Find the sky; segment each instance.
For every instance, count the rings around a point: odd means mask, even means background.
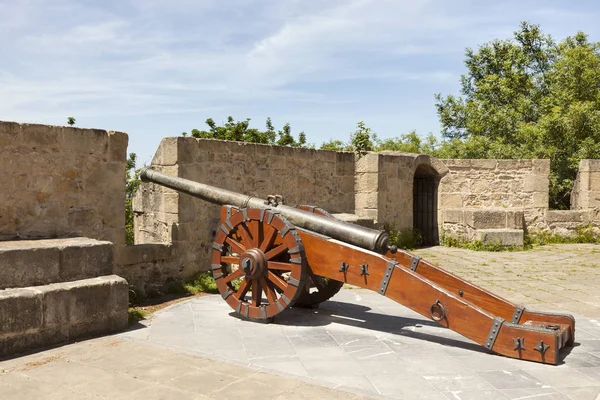
[[[221,124],[230,115],[239,120],[250,118],[252,127],[263,128],[267,117],[271,117],[277,129],[290,122],[293,134],[304,131],[309,142],[318,145],[331,139],[347,140],[359,121],[363,121],[381,138],[395,137],[411,131],[439,136],[440,126],[435,107],[434,94],[460,94],[460,75],[464,73],[464,48],[475,48],[496,38],[509,39],[522,20],[538,24],[558,41],[581,30],[587,33],[592,41],[600,41],[600,1],[515,1],[293,0],[0,0],[0,120],[64,125],[70,115],[76,118],[79,127],[124,131],[129,134],[129,152],[136,152],[140,163],[149,163],[162,138],[207,127],[204,122],[209,117]]]

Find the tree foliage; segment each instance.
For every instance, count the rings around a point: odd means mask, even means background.
[[[364,121],[358,121],[356,130],[350,134],[349,142],[344,142],[340,140],[331,139],[330,141],[322,143],[320,149],[326,150],[343,151],[352,151],[356,153],[359,158],[366,154],[369,151],[375,151],[373,142],[376,138],[376,135],[371,128],[367,127]]]
[[[136,169],[136,161],[137,157],[136,153],[130,153],[126,163],[126,185],[125,208],[126,212],[125,231],[125,239],[126,245],[134,245],[134,232],[133,213],[132,202],[134,194],[141,183],[139,176],[140,169]]]
[[[67,118],[67,124],[70,126],[72,126],[76,124],[76,120],[73,116]]]
[[[579,160],[583,158],[600,158],[600,43],[591,43],[582,31],[557,43],[550,36],[543,34],[539,26],[523,22],[512,39],[492,41],[483,45],[476,51],[467,48],[465,64],[468,71],[461,77],[461,96],[436,96],[436,106],[446,141],[440,144],[441,155],[462,158],[549,158],[551,162],[550,187],[550,204],[552,208],[565,209],[569,207],[570,194],[577,172]]]
[[[230,115],[227,120],[223,125],[219,126],[212,118],[208,118],[205,122],[208,126],[208,130],[191,129],[191,137],[200,138],[215,139],[237,141],[298,147],[307,147],[306,136],[304,132],[300,132],[296,140],[292,134],[290,124],[286,123],[281,130],[275,130],[270,117],[266,121],[266,130],[262,131],[258,129],[250,127],[250,117],[243,121],[237,121]],[[188,132],[183,132],[182,136],[188,136]]]

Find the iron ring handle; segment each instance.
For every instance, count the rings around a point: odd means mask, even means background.
[[[446,317],[446,313],[444,308],[440,300],[435,300],[437,301],[431,305],[430,309],[430,313],[431,317],[434,321],[438,322],[442,320]],[[437,317],[434,315],[434,308],[435,308],[438,307],[440,311],[440,315],[441,316]]]

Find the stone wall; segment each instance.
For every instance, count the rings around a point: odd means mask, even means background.
[[[388,151],[377,153],[369,153],[357,160],[356,165],[356,204],[355,213],[360,216],[372,218],[380,227],[387,223],[392,224],[397,230],[413,229],[413,185],[415,173],[419,166],[426,166],[437,180],[441,179],[448,171],[444,164],[431,156]]]
[[[0,240],[81,236],[113,242],[117,245],[124,245],[124,225],[125,167],[128,138],[126,134],[112,131],[8,122],[0,122],[0,168],[2,172],[0,196]]]
[[[302,204],[317,205],[335,213],[353,213],[355,208],[354,197],[354,153],[339,152],[202,139],[174,137],[163,139],[152,162],[153,167],[161,172],[249,195],[264,198],[271,193],[284,195],[287,204]],[[171,271],[181,270],[181,275],[188,276],[201,269],[207,269],[209,264],[208,254],[219,219],[219,207],[202,200],[152,184],[143,184],[134,200],[134,211],[136,228],[135,243],[172,243],[174,252],[181,265]]]
[[[442,161],[451,172],[440,182],[439,191],[439,209],[442,216],[440,220],[442,224],[449,211],[471,209],[492,209],[496,211],[509,210],[522,212],[526,225],[533,228],[542,226],[548,206],[549,174],[550,164],[549,160],[458,160],[451,159]],[[503,226],[515,226],[515,221],[507,221],[505,215]],[[451,227],[442,226],[443,231]]]
[[[571,197],[571,209],[575,210],[600,208],[600,160],[581,160],[579,164],[579,170],[573,189]]]

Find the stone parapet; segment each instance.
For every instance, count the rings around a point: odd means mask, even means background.
[[[115,269],[115,273],[125,278],[131,287],[140,292],[146,294],[152,294],[158,292],[164,292],[172,283],[180,280],[183,272],[183,264],[177,256],[176,247],[171,243],[153,243],[149,244],[143,244],[125,247],[119,252]]]
[[[66,239],[28,240],[12,241],[0,241],[0,289],[43,285],[52,283],[72,281],[112,274],[114,265],[113,256],[113,243],[86,238],[68,238]]]
[[[125,133],[93,129],[7,122],[0,121],[0,169],[3,175],[0,197],[0,240],[27,239],[82,236],[113,242],[118,246],[124,245],[125,204],[125,169],[128,138]]]
[[[66,342],[81,338],[115,332],[126,329],[128,321],[128,285],[124,279],[114,275],[102,277],[33,287],[0,290],[0,357],[11,356],[22,352]]]

